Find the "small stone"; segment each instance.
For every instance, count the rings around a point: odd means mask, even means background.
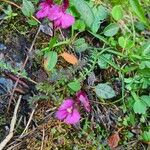
[[[4,50],[8,49],[7,48],[4,44],[0,43],[0,51]]]
[[[48,35],[52,36],[53,32],[51,27],[48,25],[46,24],[42,25],[44,24],[40,25],[40,30],[44,33]]]

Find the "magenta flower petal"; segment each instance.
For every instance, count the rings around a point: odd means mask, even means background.
[[[73,107],[74,103],[73,99],[66,99],[59,108],[59,110],[63,110],[67,109],[71,107]]]
[[[60,18],[61,17],[63,12],[62,11],[61,7],[57,5],[52,5],[52,6],[48,15],[49,20],[53,21]]]
[[[68,113],[66,110],[58,110],[56,113],[56,118],[60,120],[63,120],[67,117]]]
[[[57,110],[55,117],[56,115],[56,118],[62,121],[63,121],[68,124],[75,124],[79,122],[80,118],[80,114],[76,108],[75,109],[75,105],[73,99],[66,99],[59,108],[58,111]]]
[[[36,17],[39,19],[42,18],[47,17],[49,13],[51,8],[50,4],[46,1],[41,3],[40,4],[40,10],[36,13]]]
[[[79,122],[80,120],[80,114],[76,108],[74,108],[72,112],[73,113],[68,114],[68,115],[64,120],[65,123],[70,124],[75,124]]]
[[[86,93],[82,91],[81,91],[76,94],[77,98],[78,101],[81,102],[81,103],[84,107],[87,112],[91,112],[89,111],[91,110],[89,100]]]
[[[60,27],[65,29],[69,27],[74,24],[75,20],[74,17],[69,14],[63,13],[60,18],[59,18],[55,20],[54,19],[54,23],[56,27]]]
[[[69,14],[63,14],[61,18],[61,27],[64,28],[64,29],[69,27],[74,24],[75,20],[73,16]]]

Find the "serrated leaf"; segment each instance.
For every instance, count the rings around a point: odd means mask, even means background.
[[[104,30],[104,35],[110,37],[115,35],[115,33],[116,35],[119,30],[119,28],[118,24],[114,23],[112,23],[108,25]]]
[[[118,5],[114,6],[111,13],[114,19],[117,21],[123,18],[123,11],[121,5]]]
[[[91,9],[87,3],[86,1],[82,0],[73,0],[73,3],[76,9],[79,13],[81,16],[81,17],[84,21],[88,27],[91,27],[94,21],[94,15]]]
[[[23,13],[25,16],[30,17],[35,11],[34,5],[33,5],[31,1],[25,0],[23,0],[22,8],[21,9]]]
[[[141,100],[135,100],[135,101],[133,105],[133,109],[135,113],[141,114],[145,114],[147,109],[147,107],[146,103]]]
[[[131,6],[133,10],[136,14],[140,20],[142,22],[147,26],[149,26],[149,23],[146,17],[145,18],[145,14],[144,11],[139,2],[139,0],[129,0]]]
[[[54,68],[57,62],[58,56],[56,52],[52,51],[51,51],[47,53],[46,53],[44,57],[44,66],[45,70],[50,71]]]
[[[76,92],[80,90],[81,88],[80,82],[76,81],[72,81],[74,82],[71,82],[68,84],[69,88]]]
[[[109,99],[115,97],[116,96],[115,92],[111,86],[110,86],[106,83],[102,84],[98,84],[95,88],[95,91],[98,97],[105,99]]]

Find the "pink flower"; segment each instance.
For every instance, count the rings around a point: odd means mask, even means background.
[[[53,4],[52,0],[47,0],[44,2],[40,3],[40,9],[36,14],[36,16],[38,19],[48,17],[49,14],[51,10],[52,2]]]
[[[66,13],[62,11],[61,14],[61,15],[58,19],[54,20],[54,24],[56,27],[60,27],[64,29],[68,28],[69,27],[74,24],[75,20],[74,17],[69,14]]]
[[[40,3],[40,5],[41,9],[37,12],[36,16],[38,17],[36,18],[43,18],[47,17],[50,21],[54,21],[55,28],[56,27],[60,27],[65,29],[66,28],[70,27],[75,21],[74,17],[71,15],[66,13],[66,11],[69,5],[69,1],[68,0],[64,0],[63,5],[61,6],[59,6],[55,4],[54,5],[52,0],[47,0],[44,2]]]
[[[89,100],[86,93],[82,91],[80,91],[76,94],[77,98],[77,101],[81,102],[81,103],[84,107],[87,112],[91,112],[89,111],[91,110]]]
[[[80,118],[80,114],[76,108],[75,107],[73,99],[66,99],[63,103],[59,108],[57,112],[56,113],[56,118],[63,121],[68,124],[75,124],[79,122]]]
[[[55,8],[53,9],[53,13],[49,13],[49,14],[48,18],[52,21],[54,21],[55,28],[56,27],[67,28],[71,26],[73,23],[74,25],[75,20],[73,16],[69,14],[66,13],[66,11],[69,5],[69,1],[68,0],[64,0],[64,1],[63,5],[59,7],[57,5],[57,9]]]

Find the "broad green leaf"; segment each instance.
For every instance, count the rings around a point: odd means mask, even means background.
[[[115,92],[111,86],[110,86],[106,83],[102,84],[98,84],[95,88],[95,91],[98,97],[105,99],[109,99],[115,97],[116,96]]]
[[[69,88],[76,92],[80,90],[81,88],[80,82],[76,81],[72,81],[74,82],[71,82],[68,84]]]
[[[124,49],[131,49],[129,48],[133,47],[134,44],[132,40],[131,40],[127,37],[125,37],[121,36],[121,38],[120,36],[118,40],[119,46],[120,46]]]
[[[50,40],[50,42],[48,44],[48,48],[50,51],[53,47],[55,43],[56,45],[57,40],[56,37],[52,37]]]
[[[101,21],[106,19],[108,15],[108,11],[107,10],[104,6],[100,5],[94,13],[95,18],[100,19],[98,20],[102,20]]]
[[[84,21],[88,27],[91,27],[94,21],[94,15],[91,9],[88,4],[85,0],[73,0],[73,3],[75,7],[81,16],[81,17]]]
[[[110,54],[104,54],[100,55],[100,57],[98,59],[98,64],[101,69],[107,69],[109,67],[109,63],[104,60],[108,59],[106,60],[112,60],[112,55]]]
[[[47,53],[46,53],[44,57],[44,67],[47,71],[51,71],[55,66],[57,62],[58,56],[56,52],[52,51],[51,51]]]
[[[88,44],[86,43],[84,38],[81,38],[77,39],[74,43],[75,51],[77,52],[81,52],[85,51],[88,47]]]
[[[33,5],[31,1],[25,0],[23,0],[23,4],[21,9],[24,15],[28,17],[30,17],[35,11],[34,5]]]
[[[150,130],[148,131],[144,131],[141,136],[142,139],[140,140],[143,140],[145,142],[150,142]]]
[[[115,35],[115,33],[116,35],[119,30],[119,28],[118,24],[114,23],[112,23],[108,25],[104,30],[104,35],[110,37]]]
[[[135,103],[133,105],[133,109],[135,113],[141,114],[145,114],[147,109],[147,106],[145,102],[141,100],[135,100]]]
[[[146,95],[142,95],[140,98],[142,99],[140,100],[143,100],[148,106],[149,108],[150,106],[150,96]]]
[[[141,30],[139,31],[144,31],[145,29],[145,24],[139,21],[134,23],[136,24],[135,25],[136,29]]]
[[[73,25],[73,29],[75,30],[79,30],[81,32],[85,30],[85,24],[83,20],[77,20]]]
[[[114,19],[117,21],[123,18],[123,11],[121,5],[118,5],[114,6],[111,13]]]
[[[98,30],[102,21],[107,18],[108,14],[108,13],[105,7],[101,6],[97,7],[99,8],[95,7],[92,9],[94,14],[94,16],[95,18],[91,28],[92,32],[96,33]]]
[[[37,26],[38,24],[38,22],[32,19],[28,19],[27,22],[32,26]]]
[[[144,10],[143,9],[139,2],[139,0],[129,0],[131,6],[133,10],[139,18],[141,22],[142,22],[147,26],[149,26],[149,23],[146,17],[145,16]]]
[[[146,42],[141,48],[141,49],[143,53],[143,55],[149,55],[150,57],[150,40]]]

